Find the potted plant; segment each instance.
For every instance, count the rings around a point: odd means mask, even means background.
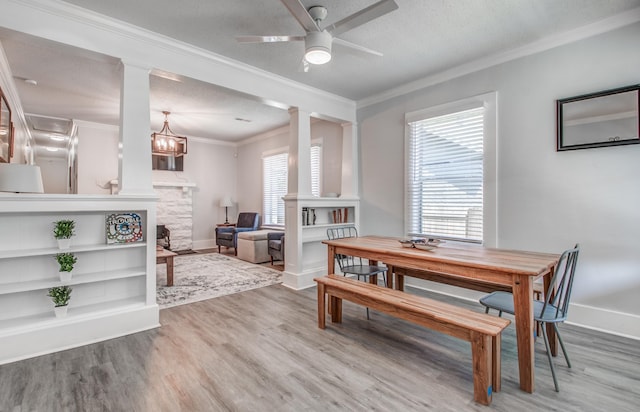
[[[73,267],[77,260],[73,253],[59,253],[54,256],[60,266],[59,273],[61,281],[65,282],[71,280]]]
[[[72,290],[69,286],[58,286],[49,289],[48,296],[51,297],[55,306],[54,310],[57,318],[64,317],[67,315],[68,304]]]
[[[71,220],[61,220],[54,222],[54,228],[53,233],[58,242],[59,249],[69,249],[71,242],[71,237],[75,234],[74,230],[75,226],[75,221]]]

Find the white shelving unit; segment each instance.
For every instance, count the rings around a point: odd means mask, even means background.
[[[0,194],[0,364],[141,331],[159,326],[159,313],[155,295],[155,241],[146,241],[155,238],[155,197],[148,196],[14,195]],[[144,234],[142,242],[115,244],[106,244],[106,218],[109,214],[134,212],[141,216]],[[67,318],[55,318],[53,304],[47,294],[50,287],[68,284],[73,288]],[[53,221],[70,218],[76,222],[76,235],[72,239],[72,247],[63,251],[58,249],[53,234]],[[73,252],[78,260],[74,267],[72,280],[64,283],[60,281],[55,255],[62,252]]]
[[[327,239],[327,229],[331,227],[346,226],[352,226],[359,227],[359,199],[351,197],[329,198],[322,198],[310,197],[304,198],[285,199],[286,211],[286,234],[287,238],[284,280],[285,285],[295,289],[302,289],[314,285],[313,277],[326,274],[327,266],[327,247],[321,242]],[[316,214],[316,224],[303,225],[302,212],[303,208],[314,209]],[[333,210],[339,210],[348,210],[346,222],[333,223]],[[290,248],[297,248],[293,252]]]

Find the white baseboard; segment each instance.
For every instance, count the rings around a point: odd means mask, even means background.
[[[640,316],[575,303],[570,305],[569,316],[566,323],[619,336],[640,340]],[[416,288],[469,301],[478,301],[479,297],[484,295],[484,293],[455,287],[432,282],[424,281],[417,279],[412,279],[406,282],[407,287]]]
[[[633,339],[640,340],[640,316],[581,304],[570,304],[569,316],[567,322],[568,323],[587,328]]]
[[[285,270],[283,273],[283,285],[294,290],[301,290],[309,288],[315,286],[315,282],[313,280],[315,277],[324,276],[326,271],[322,267],[317,269],[311,269],[299,274],[292,273]]]
[[[192,241],[192,249],[195,250],[206,249],[217,248],[217,246],[215,243],[215,239],[208,239],[204,240]]]
[[[71,316],[62,320],[55,320],[52,313],[50,325],[40,328],[33,328],[13,334],[0,336],[0,345],[3,349],[0,355],[0,365],[21,360],[86,345],[159,327],[159,308],[155,304],[131,309],[106,313],[102,316],[86,316],[75,319]]]

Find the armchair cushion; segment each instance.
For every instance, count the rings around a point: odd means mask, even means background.
[[[268,254],[270,255],[272,265],[275,260],[280,260],[284,261],[285,237],[285,232],[271,232],[267,234],[268,250]]]
[[[215,231],[216,237],[216,244],[220,253],[220,246],[231,247],[235,248],[235,252],[237,255],[237,233],[240,232],[257,230],[259,225],[259,219],[260,215],[258,213],[250,212],[243,212],[239,214],[236,227],[216,227]]]

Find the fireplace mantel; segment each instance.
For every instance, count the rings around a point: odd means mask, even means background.
[[[158,182],[153,182],[152,184],[154,188],[159,187],[171,187],[182,188],[183,193],[188,193],[188,191],[197,186],[194,182],[174,181],[160,181]],[[111,186],[111,190],[112,194],[116,193],[118,185],[118,180],[111,180],[110,182]]]

